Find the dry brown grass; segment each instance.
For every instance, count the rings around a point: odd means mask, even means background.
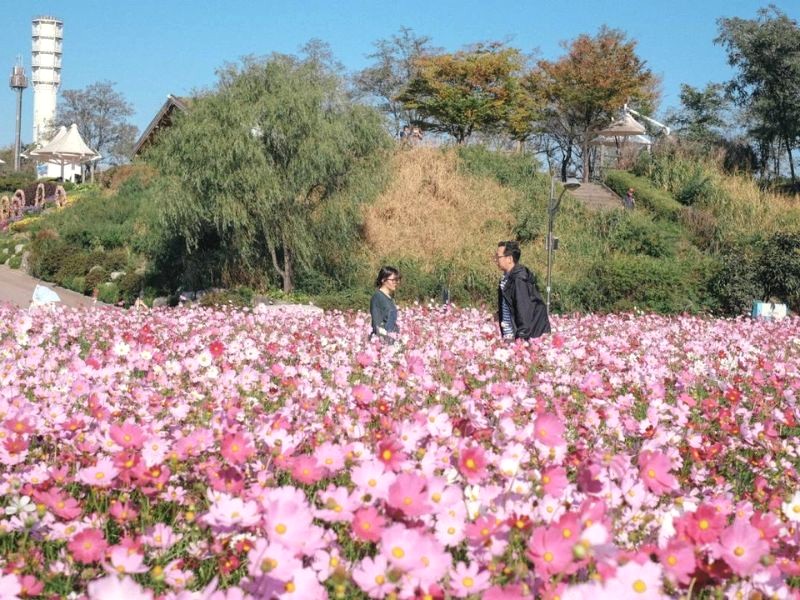
[[[481,266],[481,274],[496,276],[496,268],[489,258],[499,240],[509,238],[512,224],[511,207],[517,193],[501,186],[493,180],[473,177],[457,170],[458,159],[454,150],[444,150],[429,148],[416,148],[398,151],[393,158],[393,177],[387,189],[365,210],[365,233],[370,255],[368,262],[374,271],[380,261],[394,262],[400,259],[414,259],[425,271],[431,271],[435,263],[448,262],[457,268]]]
[[[720,222],[722,228],[728,236],[744,236],[758,232],[772,232],[780,230],[800,230],[800,196],[796,195],[793,197],[762,191],[756,182],[748,177],[721,177],[719,183],[724,193],[715,199],[712,208]]]

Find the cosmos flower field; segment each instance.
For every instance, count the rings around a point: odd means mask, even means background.
[[[401,311],[402,340],[393,346],[369,342],[366,314],[329,312],[319,316],[251,310],[184,308],[141,312],[106,309],[29,312],[2,305],[0,317],[0,597],[165,599],[318,598],[568,598],[751,597],[800,598],[800,319],[777,322],[640,315],[577,316],[554,319],[554,334],[528,344],[503,344],[489,315],[480,310],[418,306]]]

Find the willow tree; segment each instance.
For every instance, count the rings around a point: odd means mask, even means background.
[[[184,244],[186,265],[208,269],[205,279],[226,284],[263,282],[265,273],[272,271],[286,292],[292,291],[298,269],[311,269],[319,257],[320,220],[331,211],[326,204],[355,177],[363,176],[363,168],[389,143],[378,113],[373,109],[356,104],[346,95],[340,75],[316,54],[303,58],[276,54],[265,60],[248,59],[221,69],[216,90],[198,97],[187,113],[180,115],[174,125],[162,134],[148,156],[165,177],[161,210],[163,222]]]

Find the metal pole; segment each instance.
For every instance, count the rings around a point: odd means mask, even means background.
[[[21,138],[21,127],[22,105],[22,96],[23,88],[17,88],[17,94],[18,98],[17,101],[16,124],[15,142],[14,149],[14,170],[19,172],[20,168]]]
[[[553,216],[555,181],[555,177],[551,175],[551,184],[550,193],[548,201],[548,222],[547,237],[546,241],[547,245],[547,261],[546,284],[546,307],[548,315],[550,314],[551,280],[553,242]]]

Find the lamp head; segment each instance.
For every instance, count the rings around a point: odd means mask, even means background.
[[[581,186],[581,182],[576,178],[572,177],[568,177],[564,183],[563,181],[563,187],[568,190],[572,191],[577,189]]]

